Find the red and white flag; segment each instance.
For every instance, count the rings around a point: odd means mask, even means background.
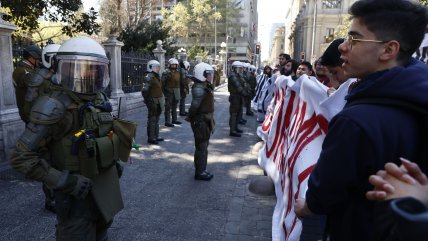
[[[259,165],[264,169],[274,182],[277,199],[272,221],[272,241],[298,241],[302,230],[302,224],[293,211],[294,203],[297,198],[304,198],[307,188],[307,180],[318,159],[323,141],[327,132],[329,120],[342,109],[345,103],[344,98],[347,93],[349,81],[343,84],[335,93],[328,97],[326,87],[314,78],[304,75],[294,82],[290,77],[281,76],[276,83],[275,96],[271,103],[271,107],[262,126],[258,130],[258,134],[265,142],[259,153]]]

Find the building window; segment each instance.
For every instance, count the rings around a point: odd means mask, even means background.
[[[340,9],[341,7],[341,5],[342,1],[340,0],[323,0],[322,3],[322,8],[327,9]]]

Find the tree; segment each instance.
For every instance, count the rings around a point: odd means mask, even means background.
[[[428,6],[428,0],[419,0],[420,3],[426,6]]]
[[[96,21],[97,17],[97,13],[92,7],[87,13],[82,11],[83,6],[81,0],[2,0],[2,8],[9,14],[4,17],[4,19],[13,23],[20,29],[27,32],[32,32],[39,28],[40,25],[39,18],[42,17],[47,21],[54,22],[62,24],[61,31],[68,36],[72,36],[76,33],[82,32],[91,35],[99,32],[99,25]]]
[[[174,43],[168,38],[170,29],[163,27],[161,21],[155,21],[150,24],[148,20],[142,20],[136,27],[132,26],[127,26],[120,34],[118,39],[124,43],[124,47],[122,49],[125,51],[133,51],[138,52],[144,54],[152,54],[152,50],[156,48],[156,40],[163,40],[163,48],[167,51],[166,55],[172,55],[175,53],[176,49],[170,46]]]

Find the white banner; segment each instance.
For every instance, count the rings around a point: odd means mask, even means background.
[[[342,109],[345,103],[345,98],[350,81],[345,82],[335,93],[328,97],[326,87],[314,78],[304,75],[295,82],[289,77],[282,76],[276,79],[274,95],[265,120],[257,132],[265,143],[259,153],[259,165],[264,169],[274,182],[277,199],[272,221],[272,241],[298,241],[302,230],[302,224],[295,214],[293,209],[295,200],[300,197],[304,198],[307,188],[307,180],[318,159],[323,141],[327,132],[329,120]]]

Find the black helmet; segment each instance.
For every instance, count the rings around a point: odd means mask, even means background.
[[[36,59],[41,60],[41,58],[42,50],[36,45],[31,45],[25,48],[24,47],[23,54],[23,58],[25,59],[31,56],[32,57]]]

